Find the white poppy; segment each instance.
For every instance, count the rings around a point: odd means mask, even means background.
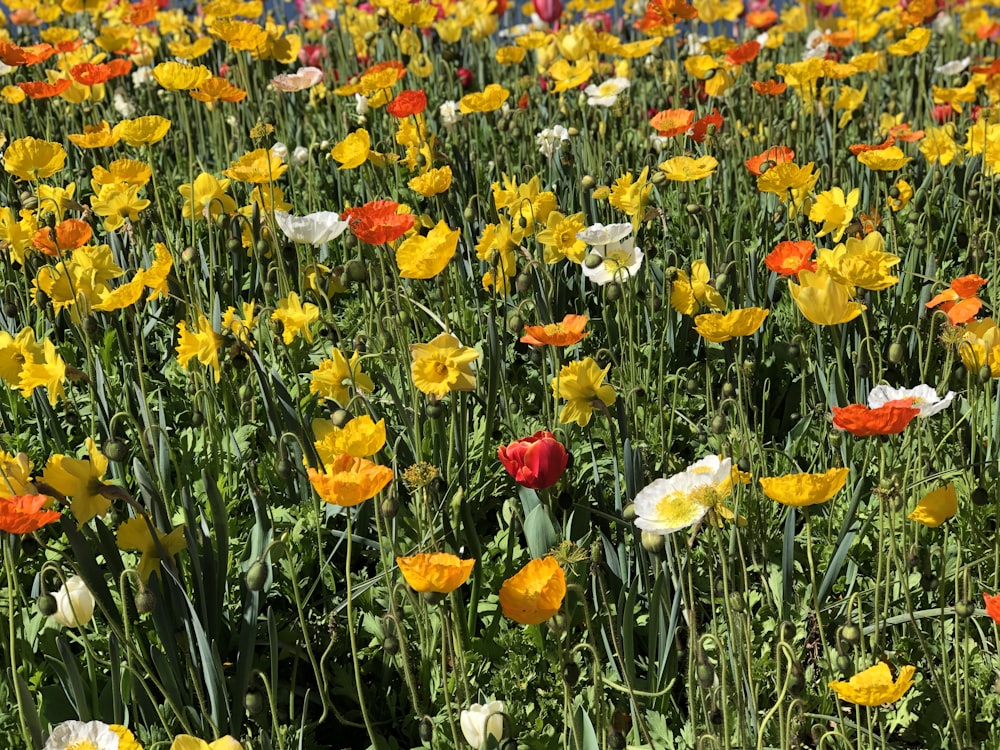
[[[596,223],[577,233],[576,238],[591,246],[595,246],[606,245],[624,240],[632,231],[632,225],[628,223],[614,224],[605,225]]]
[[[880,408],[890,402],[897,401],[909,401],[912,407],[919,410],[918,417],[923,418],[936,414],[948,407],[952,403],[955,393],[950,391],[943,397],[939,397],[933,387],[923,384],[912,388],[895,388],[885,385],[880,385],[873,388],[868,397],[868,406],[872,409]]]
[[[292,215],[285,212],[275,211],[275,217],[279,227],[289,240],[298,244],[317,245],[333,240],[345,231],[349,226],[348,222],[341,219],[337,213],[326,211],[312,213],[301,217]]]
[[[619,94],[630,87],[630,82],[628,78],[617,77],[607,80],[599,85],[591,84],[584,89],[584,93],[587,97],[587,104],[591,106],[612,107],[617,101]]]
[[[62,588],[53,594],[58,608],[53,616],[57,622],[65,627],[76,627],[85,626],[93,617],[95,606],[95,598],[81,577],[74,575],[67,580]]]
[[[603,285],[613,282],[623,283],[637,274],[642,264],[643,256],[642,250],[636,247],[634,238],[630,237],[622,241],[616,241],[592,248],[588,256],[596,255],[601,258],[601,262],[594,267],[590,267],[586,258],[582,267],[584,275],[592,282],[598,285]]]
[[[84,722],[71,720],[60,723],[54,727],[45,745],[43,750],[72,750],[78,748],[85,748],[89,750],[118,750],[120,742],[119,735],[110,729],[109,725],[99,721]]]
[[[283,92],[294,92],[310,88],[322,81],[324,76],[321,69],[314,67],[302,67],[296,73],[286,74],[280,74],[271,79],[271,83],[274,88]]]
[[[934,67],[934,72],[937,74],[952,76],[961,73],[967,69],[971,61],[971,57],[966,57],[961,59],[951,61]]]
[[[732,484],[732,462],[730,458],[721,459],[717,456],[709,456],[693,464],[683,471],[668,478],[657,479],[639,492],[635,499],[636,527],[653,534],[664,535],[695,525],[720,500],[729,495]]]
[[[462,710],[460,717],[460,724],[464,738],[474,748],[478,749],[486,746],[486,737],[491,736],[499,742],[503,739],[504,729],[504,704],[500,701],[495,701],[484,705],[472,704],[468,710]]]

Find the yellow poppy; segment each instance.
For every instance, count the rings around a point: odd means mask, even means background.
[[[879,706],[896,702],[913,686],[913,677],[916,671],[915,666],[904,666],[899,669],[897,680],[893,680],[892,673],[888,664],[882,662],[855,675],[847,682],[835,681],[829,683],[829,687],[843,700],[857,705],[870,706]]]
[[[403,241],[396,251],[396,260],[402,278],[429,279],[443,271],[455,253],[460,233],[458,229],[452,230],[442,219],[426,236],[414,235]]]
[[[849,468],[833,468],[822,474],[800,473],[786,476],[761,478],[759,482],[765,495],[770,498],[787,506],[802,507],[826,502],[844,487],[849,472]]]
[[[957,496],[954,483],[950,483],[946,486],[937,488],[923,497],[912,512],[908,516],[908,518],[930,528],[936,528],[955,515],[958,509]]]
[[[396,562],[407,583],[415,592],[449,594],[467,581],[476,562],[474,559],[463,559],[448,553],[422,553],[407,557],[397,557]]]
[[[749,336],[757,331],[769,314],[769,310],[758,308],[746,308],[733,311],[727,314],[712,313],[700,315],[695,318],[695,329],[703,338],[716,343],[728,341],[736,337]]]
[[[523,625],[538,625],[558,613],[566,593],[566,584],[564,572],[555,558],[551,556],[533,560],[512,577],[504,581],[499,592],[499,599],[505,616]]]

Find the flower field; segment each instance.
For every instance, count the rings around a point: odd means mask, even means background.
[[[997,324],[1000,145],[1000,6],[987,0],[859,0],[771,4],[764,0],[609,0],[304,2],[294,19],[277,18],[257,0],[219,0],[178,8],[157,0],[13,0],[0,25],[0,524],[4,584],[0,598],[0,741],[31,750],[553,749],[1000,748],[1000,447],[1000,329]]]

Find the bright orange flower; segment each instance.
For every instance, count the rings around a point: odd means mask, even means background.
[[[911,127],[908,123],[902,123],[891,128],[888,133],[899,141],[910,142],[915,142],[921,140],[925,135],[925,131],[921,130],[913,131]]]
[[[156,0],[144,0],[130,5],[129,16],[129,23],[134,26],[140,26],[153,21],[159,8]]]
[[[512,577],[504,581],[498,594],[504,615],[520,624],[537,625],[547,620],[558,612],[566,593],[566,585],[564,572],[555,558],[549,557],[533,560]]]
[[[212,77],[205,81],[195,90],[190,90],[189,95],[196,100],[206,103],[221,101],[233,103],[241,101],[247,97],[247,92],[231,83],[227,79],[220,77]]]
[[[970,274],[951,281],[950,287],[937,295],[926,304],[927,308],[939,307],[942,311],[946,312],[950,323],[956,325],[966,323],[977,315],[982,306],[982,301],[977,297],[978,290],[989,281],[976,274]]]
[[[888,402],[879,408],[871,409],[866,405],[854,404],[841,408],[832,406],[834,427],[860,437],[895,434],[902,432],[912,419],[919,415],[920,410],[911,406],[910,400]]]
[[[983,594],[986,612],[997,624],[1000,624],[1000,594],[991,596],[985,593]]]
[[[697,17],[697,10],[692,6],[687,4],[682,0],[651,0],[647,3],[644,16],[634,23],[634,28],[650,34],[665,32],[674,24],[682,20]]]
[[[659,135],[663,137],[671,137],[686,133],[694,122],[695,112],[687,109],[669,109],[657,113],[648,123],[657,130]]]
[[[793,161],[795,157],[795,153],[793,149],[783,146],[775,146],[769,148],[760,154],[745,161],[745,165],[752,174],[759,177],[762,173],[764,164],[770,162],[774,165]]]
[[[48,227],[43,227],[36,232],[32,241],[34,247],[47,255],[54,257],[86,245],[92,237],[92,228],[86,221],[79,219],[66,219],[55,226],[53,239],[53,230]]]
[[[804,241],[785,241],[778,243],[774,250],[765,257],[765,264],[768,269],[783,276],[796,276],[800,271],[805,270],[814,272],[818,269],[816,262],[810,259],[816,247],[813,242],[806,240]]]
[[[57,50],[51,45],[44,43],[27,47],[21,47],[12,43],[0,40],[0,61],[11,66],[33,65],[41,63],[47,60],[55,54]]]
[[[427,108],[427,98],[426,93],[422,90],[404,90],[397,95],[386,107],[387,111],[394,117],[401,119],[411,116],[420,114]]]
[[[378,245],[397,240],[415,224],[415,216],[407,213],[397,213],[400,204],[390,200],[374,200],[360,207],[348,208],[341,217],[350,222],[350,229],[357,238],[369,244]]]
[[[882,144],[854,144],[848,147],[850,152],[856,156],[861,153],[888,149],[896,143],[896,138],[891,133]]]
[[[352,507],[375,496],[393,480],[393,471],[388,467],[379,465],[365,459],[344,454],[336,457],[332,463],[325,466],[323,473],[309,467],[308,477],[315,490],[325,502],[344,507]]]
[[[765,29],[775,24],[779,19],[777,12],[770,8],[763,10],[751,11],[747,13],[745,19],[748,26],[757,29]]]
[[[770,79],[766,81],[756,81],[752,82],[751,86],[758,94],[772,96],[776,96],[782,94],[787,88],[787,83]]]
[[[752,40],[735,47],[726,53],[726,59],[733,65],[740,65],[748,63],[754,60],[762,47],[759,42]]]
[[[541,346],[548,345],[561,347],[571,345],[579,342],[590,333],[583,331],[588,321],[588,317],[584,315],[567,314],[561,322],[544,325],[525,326],[525,335],[521,337],[520,342],[534,346]]]
[[[53,83],[41,81],[21,82],[17,84],[28,97],[34,99],[39,99],[50,98],[61,95],[72,85],[73,81],[69,78],[65,78]]]
[[[450,553],[421,553],[410,557],[397,557],[396,562],[407,584],[417,593],[432,593],[447,594],[457,589],[467,581],[476,562],[474,559],[462,559]]]
[[[49,499],[46,495],[23,495],[4,498],[0,498],[0,530],[13,534],[21,535],[31,533],[48,524],[57,521],[62,515],[56,511],[43,511],[42,508]]]
[[[75,65],[70,71],[70,75],[76,82],[86,86],[91,86],[104,83],[110,78],[110,72],[106,66],[102,64],[96,64],[86,62]]]

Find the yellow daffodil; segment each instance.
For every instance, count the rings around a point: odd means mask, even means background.
[[[319,319],[319,308],[311,303],[301,303],[298,294],[291,291],[288,296],[279,301],[277,308],[271,315],[271,319],[279,321],[282,325],[282,337],[285,344],[291,344],[298,335],[302,335],[308,343],[313,343],[314,337],[310,325]]]
[[[802,313],[809,321],[819,325],[838,325],[852,320],[861,314],[866,307],[852,300],[849,289],[836,281],[827,273],[816,273],[804,270],[798,274],[799,284],[789,282],[793,299]]]
[[[480,357],[475,350],[461,345],[456,337],[448,333],[442,333],[426,344],[410,344],[412,362],[411,370],[415,385],[420,391],[440,398],[452,391],[473,391],[476,386],[476,376],[470,365]]]
[[[184,524],[172,529],[169,533],[165,534],[156,529],[151,518],[145,516],[127,520],[119,526],[116,536],[116,543],[120,550],[135,550],[141,554],[137,570],[142,581],[146,583],[154,572],[159,575],[163,560],[172,558],[186,547],[186,541],[184,537]]]
[[[321,361],[316,369],[311,372],[310,392],[335,401],[345,407],[350,400],[351,387],[365,393],[371,393],[374,389],[374,384],[371,378],[360,370],[360,353],[355,352],[349,361],[339,349],[334,349],[329,358]]]
[[[98,448],[94,440],[87,437],[86,444],[88,459],[76,459],[60,454],[51,456],[43,472],[42,481],[61,494],[71,499],[71,509],[78,522],[80,528],[95,516],[104,516],[110,507],[111,501],[102,492],[105,486],[101,480],[108,468],[108,459]]]
[[[611,366],[600,369],[595,359],[588,357],[583,360],[572,362],[563,366],[558,375],[552,379],[552,388],[553,396],[567,401],[560,411],[560,423],[576,422],[581,428],[589,423],[596,400],[608,407],[616,401],[616,395],[612,386],[603,382]]]

